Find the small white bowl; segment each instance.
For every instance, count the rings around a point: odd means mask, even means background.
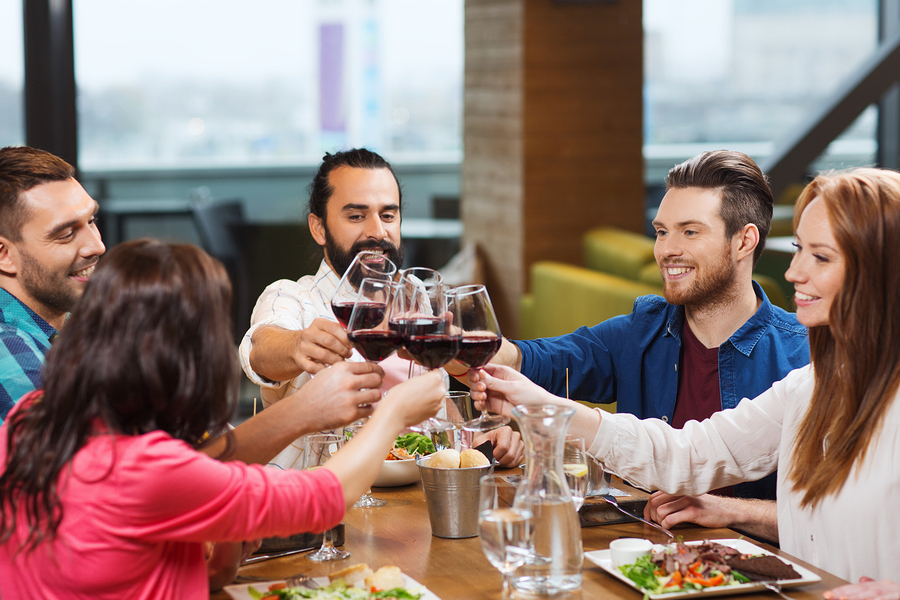
[[[624,565],[634,564],[640,556],[649,556],[653,549],[653,542],[647,539],[635,538],[622,538],[611,541],[609,548],[611,564],[615,568]]]
[[[378,475],[372,487],[395,487],[413,484],[421,478],[420,472],[416,464],[416,458],[401,460],[384,460]]]

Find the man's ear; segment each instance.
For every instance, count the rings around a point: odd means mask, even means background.
[[[326,242],[324,222],[320,218],[313,214],[309,214],[308,221],[309,229],[312,236],[318,245],[325,246]]]
[[[756,225],[748,222],[740,231],[735,234],[735,238],[736,260],[740,261],[749,256],[752,261],[755,250],[760,242],[760,234]]]
[[[12,276],[16,274],[18,270],[16,258],[18,254],[7,238],[0,236],[0,273]]]

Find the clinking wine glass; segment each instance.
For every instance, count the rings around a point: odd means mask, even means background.
[[[348,337],[363,357],[372,362],[378,362],[388,357],[401,346],[401,337],[395,332],[391,331],[388,325],[390,300],[392,282],[377,279],[365,278],[360,282],[358,295],[347,326]],[[370,488],[353,505],[357,508],[368,508],[386,505],[385,500],[372,497]],[[348,438],[355,434],[364,424],[366,420],[360,420],[343,428]]]
[[[493,566],[499,570],[503,577],[503,598],[508,598],[510,593],[510,578],[515,569],[523,565],[532,552],[534,531],[532,511],[524,507],[513,507],[513,500],[520,478],[516,476],[486,475],[480,479],[479,496],[479,539],[484,553]]]
[[[459,325],[462,331],[462,338],[456,360],[470,369],[477,369],[487,364],[500,348],[502,341],[499,325],[486,288],[482,285],[468,285],[453,288],[449,295],[455,298],[457,310],[459,314]],[[508,423],[510,418],[499,415],[491,415],[485,409],[479,417],[465,423],[464,429],[471,431],[487,431],[495,429]]]
[[[400,286],[404,295],[400,314],[392,315],[394,325],[402,337],[407,352],[421,365],[430,370],[441,367],[454,358],[459,349],[460,332],[454,298],[446,294],[443,284],[437,283],[427,287],[418,282],[407,279],[405,273],[401,278]],[[445,431],[453,428],[453,424],[445,420],[433,417],[411,429],[425,433],[436,431]]]
[[[332,434],[311,434],[304,439],[304,470],[311,470],[320,468],[343,446],[344,436]],[[306,556],[312,561],[319,562],[344,559],[349,557],[350,553],[335,547],[333,541],[333,533],[330,529],[323,532],[323,542],[321,547],[313,553]]]
[[[380,252],[370,251],[361,251],[354,258],[343,275],[331,298],[332,311],[339,322],[346,327],[351,316],[362,280],[367,278],[391,281],[398,270],[396,265]]]
[[[389,325],[389,318],[392,283],[384,280],[368,278],[364,278],[360,284],[358,293],[347,324],[347,333],[350,340],[365,359],[372,362],[379,362],[387,358],[402,346],[402,338],[399,332],[392,330]]]
[[[430,317],[437,314],[435,304],[443,301],[443,296],[438,293],[442,284],[442,277],[440,273],[433,269],[422,267],[413,267],[401,271],[400,277],[393,291],[390,322],[392,330],[404,337],[408,328],[416,325],[416,319],[420,317]],[[408,374],[409,379],[413,376],[413,364],[411,361]]]

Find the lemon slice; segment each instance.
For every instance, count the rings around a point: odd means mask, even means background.
[[[588,472],[588,468],[586,464],[580,463],[582,464],[565,464],[563,465],[565,473],[568,475],[576,477],[582,477],[586,476]]]

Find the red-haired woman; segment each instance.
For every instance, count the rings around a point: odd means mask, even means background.
[[[900,173],[877,169],[861,169],[819,176],[805,188],[795,208],[796,253],[785,277],[794,284],[798,320],[809,328],[812,365],[796,370],[759,397],[722,412],[701,423],[691,422],[678,431],[657,420],[641,421],[628,414],[613,415],[579,405],[570,432],[593,440],[590,451],[607,469],[640,486],[676,494],[694,495],[743,481],[755,480],[778,469],[777,528],[782,549],[841,577],[860,582],[825,594],[837,598],[899,598],[900,586],[886,579],[896,578],[900,539],[892,516],[900,504],[900,284]],[[494,410],[509,413],[512,404],[572,403],[549,394],[509,369],[489,366],[484,373],[474,375],[475,399]],[[870,518],[847,518],[852,514]]]

